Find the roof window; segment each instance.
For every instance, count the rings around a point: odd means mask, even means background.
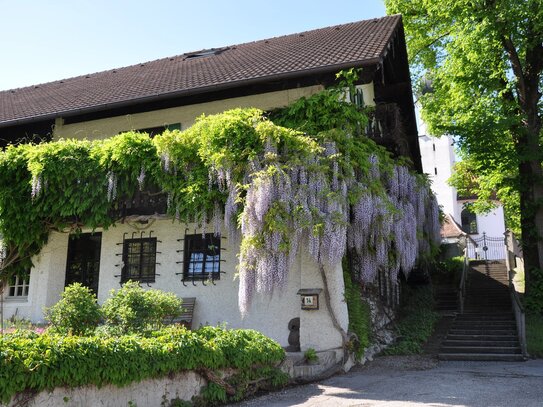
[[[229,47],[225,47],[223,48],[215,48],[204,50],[199,51],[191,53],[185,54],[185,60],[189,59],[193,59],[206,57],[214,55],[218,55],[223,52],[229,49]]]

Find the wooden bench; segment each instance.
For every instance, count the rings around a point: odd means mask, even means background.
[[[194,310],[196,299],[195,297],[191,297],[187,298],[182,298],[182,312],[178,317],[168,319],[166,323],[173,324],[181,324],[188,329],[192,329],[192,323]]]

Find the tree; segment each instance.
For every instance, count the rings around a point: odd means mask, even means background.
[[[506,175],[495,185],[498,189],[509,187],[517,191],[519,196],[528,303],[539,310],[543,308],[543,173],[542,165],[543,149],[541,138],[543,107],[541,97],[543,61],[543,0],[385,0],[387,12],[403,14],[409,52],[415,75],[431,79],[432,91],[422,96],[423,116],[434,135],[448,133],[458,136],[460,148],[464,155],[477,163],[478,175],[484,177],[501,173]]]

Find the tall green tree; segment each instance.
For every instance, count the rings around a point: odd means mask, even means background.
[[[388,13],[402,13],[414,75],[431,79],[431,91],[422,96],[423,116],[434,135],[446,133],[458,136],[460,149],[475,165],[479,177],[490,177],[497,182],[492,188],[510,188],[518,192],[526,277],[527,297],[533,308],[543,309],[543,158],[542,131],[543,9],[543,0],[385,0]]]

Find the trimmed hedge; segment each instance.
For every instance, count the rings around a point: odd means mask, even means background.
[[[163,376],[169,373],[187,370],[235,368],[242,369],[256,365],[271,366],[284,358],[284,351],[276,342],[253,330],[227,330],[222,328],[204,327],[197,331],[189,331],[182,327],[175,326],[163,329],[148,336],[132,335],[113,337],[99,335],[87,337],[58,335],[48,333],[40,335],[32,332],[20,331],[0,337],[0,400],[6,404],[14,395],[25,390],[39,391],[60,386],[74,387],[93,384],[99,387],[106,384],[122,386],[135,381]]]

